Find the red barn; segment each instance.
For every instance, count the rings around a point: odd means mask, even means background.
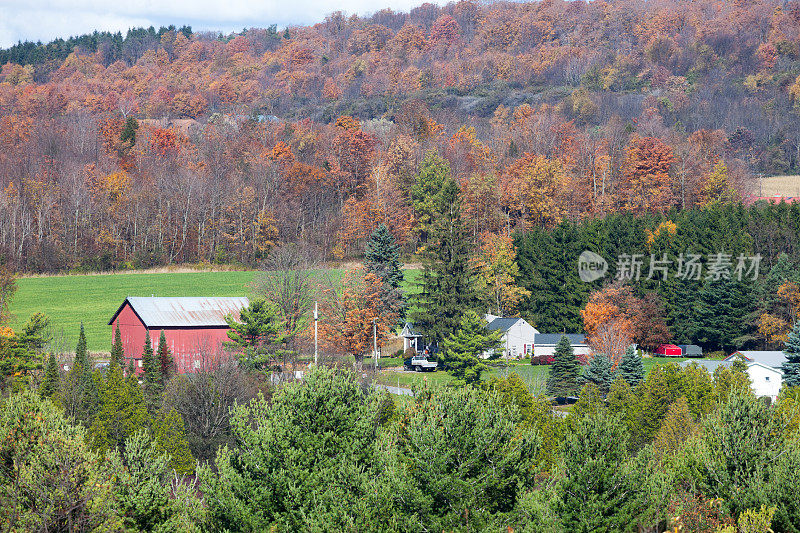
[[[682,356],[683,352],[680,347],[672,344],[660,344],[655,353],[656,355],[667,356]]]
[[[146,331],[150,332],[153,349],[157,349],[160,333],[164,331],[168,346],[174,357],[180,374],[200,367],[202,363],[212,363],[219,360],[222,353],[222,342],[228,340],[227,333],[229,328],[225,320],[228,314],[238,318],[241,310],[250,304],[246,297],[127,297],[108,323],[112,326],[112,343],[115,329],[119,328],[126,359],[133,358],[137,370],[141,368]]]

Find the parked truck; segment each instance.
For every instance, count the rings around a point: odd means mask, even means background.
[[[438,362],[434,361],[429,361],[426,355],[421,354],[417,354],[404,360],[404,370],[409,371],[414,371],[418,372],[425,371],[436,371],[438,367]]]

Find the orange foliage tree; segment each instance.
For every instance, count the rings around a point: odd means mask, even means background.
[[[673,200],[670,179],[670,172],[674,161],[673,150],[662,141],[653,137],[641,138],[634,135],[627,148],[623,174],[624,181],[623,188],[622,207],[635,212],[662,211],[672,206]]]
[[[326,290],[321,312],[322,318],[319,328],[321,337],[328,349],[335,353],[341,353],[353,356],[359,370],[362,366],[364,354],[371,351],[373,339],[373,319],[376,324],[378,346],[388,337],[390,330],[397,322],[397,315],[383,305],[383,283],[374,273],[368,272],[362,266],[347,271],[339,285]]]

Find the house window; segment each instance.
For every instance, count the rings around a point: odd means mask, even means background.
[[[766,381],[770,381],[770,377],[768,376],[765,377]]]

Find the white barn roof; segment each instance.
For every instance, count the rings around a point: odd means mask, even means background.
[[[111,326],[127,302],[147,328],[158,327],[214,327],[227,326],[224,316],[231,315],[238,317],[241,310],[249,305],[249,299],[245,297],[128,297],[114,314],[109,322]]]

